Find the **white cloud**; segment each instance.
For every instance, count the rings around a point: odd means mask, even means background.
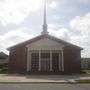
[[[0,20],[3,25],[6,25],[11,23],[18,24],[22,22],[27,16],[29,13],[30,12],[32,11],[33,12],[37,10],[39,8],[42,1],[43,0],[3,0],[5,1],[0,1]]]
[[[71,19],[70,26],[75,29],[80,30],[82,34],[86,34],[90,33],[90,13],[88,13],[84,16],[79,17],[81,16],[76,16],[72,21]]]
[[[56,20],[65,19],[65,16],[55,15],[53,15],[53,18]]]
[[[64,40],[68,41],[70,39],[69,36],[71,34],[66,28],[62,28],[58,30],[54,30],[49,28],[48,32],[49,30],[49,34],[50,34]]]
[[[59,27],[59,28],[64,26],[60,24],[48,24],[48,28],[55,28]]]
[[[74,44],[82,47],[83,48],[85,49],[82,51],[82,57],[90,57],[90,36],[86,36],[80,35],[82,36],[73,36],[71,37],[71,41],[70,42]]]
[[[86,15],[79,17],[81,16],[76,16],[75,18],[71,20],[70,25],[72,28],[72,29],[76,30],[75,29],[80,31],[81,34],[77,36],[72,36],[71,38],[71,42],[72,42],[78,45],[83,47],[84,49],[83,54],[82,52],[82,56],[86,57],[90,57],[90,13],[87,13]]]
[[[5,49],[8,48],[10,46],[14,45],[21,42],[31,38],[35,35],[31,34],[28,34],[24,32],[21,30],[13,30],[11,31],[10,31],[7,33],[3,35],[0,35],[0,51],[3,51],[7,53],[9,52]]]
[[[50,5],[51,8],[56,8],[57,4],[57,2],[56,1],[52,1]]]
[[[77,2],[84,4],[89,4],[90,2],[90,0],[77,0]]]

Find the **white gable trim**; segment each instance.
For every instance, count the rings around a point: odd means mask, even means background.
[[[49,38],[46,38],[39,40],[31,44],[28,44],[26,47],[30,50],[62,50],[65,45],[58,43],[55,41],[48,39]]]

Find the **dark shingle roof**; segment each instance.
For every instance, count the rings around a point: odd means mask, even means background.
[[[9,56],[3,52],[0,52],[0,59],[5,59]]]
[[[50,35],[40,35],[31,39],[18,44],[8,48],[6,49],[9,50],[14,49],[16,47],[23,45],[27,45],[36,41],[37,41],[46,37],[46,38],[50,39],[59,43],[61,43],[65,45],[69,45],[75,48],[77,48],[81,50],[82,50],[84,49],[80,47],[76,45],[75,45],[63,40],[57,38]]]

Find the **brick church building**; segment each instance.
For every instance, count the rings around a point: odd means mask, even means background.
[[[46,5],[44,5],[44,20],[43,29],[41,35],[38,36],[26,41],[16,45],[8,48],[9,52],[10,52],[9,59],[9,72],[12,73],[16,73],[33,74],[63,74],[76,73],[80,73],[81,65],[81,50],[84,50],[81,47],[77,46],[63,40],[62,40],[50,35],[49,34],[47,30],[46,15]]]

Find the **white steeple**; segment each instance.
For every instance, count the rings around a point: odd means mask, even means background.
[[[45,35],[48,34],[47,30],[48,26],[46,20],[46,0],[44,2],[44,22],[42,26],[42,30],[44,31],[40,32]]]

